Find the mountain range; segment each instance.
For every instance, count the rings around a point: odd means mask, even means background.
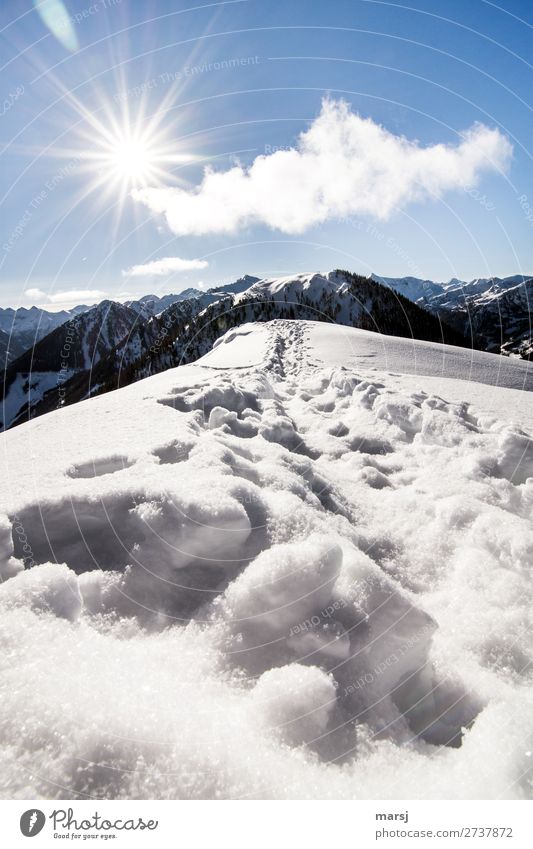
[[[320,320],[398,336],[465,346],[529,359],[533,349],[529,303],[533,292],[533,280],[521,274],[506,278],[478,278],[468,283],[454,279],[443,284],[411,277],[387,278],[374,275],[368,278],[338,269],[327,274],[313,273],[263,279],[246,275],[233,283],[206,290],[190,289],[161,297],[152,294],[120,304],[106,299],[92,308],[83,305],[55,314],[39,308],[0,311],[0,356],[4,357],[1,422],[4,429],[53,409],[114,389],[180,364],[191,362],[208,352],[215,341],[229,329],[248,321],[266,321],[276,318]]]
[[[533,334],[531,322],[531,308],[533,304],[533,276],[515,275],[504,278],[476,278],[468,283],[454,278],[447,283],[442,284],[411,277],[397,278],[388,278],[372,275],[373,279],[396,290],[439,317],[472,340],[475,346],[490,352],[508,355],[516,355],[529,360],[533,351]]]

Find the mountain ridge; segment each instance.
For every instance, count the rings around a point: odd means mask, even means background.
[[[123,386],[185,362],[192,362],[210,350],[214,342],[227,330],[249,321],[268,321],[274,318],[298,318],[342,324],[393,335],[466,345],[464,337],[422,308],[377,282],[348,271],[336,270],[323,275],[317,272],[263,280],[246,276],[232,284],[209,291],[198,297],[175,302],[161,313],[145,318],[138,312],[123,336],[103,357],[92,357],[90,369],[75,367],[72,373],[65,373],[59,385],[50,384],[50,358],[40,365],[45,383],[35,386],[35,375],[28,375],[28,365],[34,361],[26,355],[9,366],[4,384],[4,428],[73,402]]]
[[[366,277],[337,269],[328,273],[310,272],[263,279],[246,275],[231,283],[205,290],[190,288],[176,295],[157,296],[152,294],[121,304],[106,299],[96,306],[73,308],[80,311],[16,358],[8,351],[2,393],[3,402],[2,427],[6,428],[59,406],[99,394],[204,355],[224,330],[247,321],[267,321],[273,318],[302,318],[336,323],[389,334],[451,343],[529,360],[533,350],[530,309],[533,298],[533,281],[521,274],[502,278],[476,278],[468,283],[454,278],[444,284],[413,277],[396,278]],[[72,335],[68,357],[61,358],[61,348],[71,325]],[[39,308],[33,308],[22,315],[38,318]]]

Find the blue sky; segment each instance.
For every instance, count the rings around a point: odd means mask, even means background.
[[[221,3],[103,0],[36,0],[7,0],[0,13],[2,39],[0,306],[42,304],[54,309],[107,296],[117,298],[228,282],[245,273],[261,276],[343,267],[363,273],[445,279],[533,272],[533,166],[530,154],[533,10],[529,2],[413,0],[409,2],[270,0]]]

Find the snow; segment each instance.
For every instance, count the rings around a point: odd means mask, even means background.
[[[1,435],[3,488],[0,499],[0,752],[0,790],[4,798],[530,798],[533,733],[532,560],[533,442],[530,436],[532,385],[527,363],[324,324],[276,321],[232,330],[203,359],[39,418]]]
[[[11,608],[23,607],[38,611],[48,611],[57,617],[64,618],[74,622],[79,616],[82,606],[82,599],[76,575],[63,564],[49,564],[40,565],[36,570],[26,569],[20,572],[12,579],[0,585],[0,595],[3,604]]]
[[[435,296],[442,295],[446,290],[446,285],[429,280],[424,280],[410,276],[399,278],[393,278],[385,277],[372,273],[371,278],[379,283],[395,290],[406,297],[415,302],[423,302]],[[461,286],[466,285],[459,281],[455,281]]]
[[[296,300],[297,295],[306,295],[315,300],[319,300],[324,293],[337,294],[339,287],[338,283],[339,279],[335,272],[324,275],[319,273],[304,273],[283,277],[269,278],[256,282],[246,291],[246,295],[261,295],[276,299],[287,300],[292,302]]]
[[[500,357],[479,351],[417,340],[388,336],[354,328],[335,327],[321,324],[310,327],[311,339],[318,358],[331,366],[353,368],[366,376],[376,376],[392,387],[411,392],[421,389],[436,395],[442,394],[450,401],[471,403],[487,417],[510,418],[523,428],[530,428],[532,415],[531,392],[533,388],[533,368],[530,362]],[[494,387],[495,391],[487,391],[483,385]]]
[[[213,349],[202,358],[202,363],[208,366],[212,364],[214,368],[241,368],[253,366],[259,366],[265,361],[270,335],[266,328],[252,324],[247,324],[229,332],[215,341]]]
[[[288,743],[294,745],[312,742],[325,733],[335,705],[336,697],[336,686],[333,678],[316,666],[305,666],[301,664],[289,664],[280,668],[273,668],[262,674],[252,692],[255,714],[266,726]]]

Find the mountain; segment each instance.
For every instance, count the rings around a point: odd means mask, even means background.
[[[515,275],[504,278],[476,278],[468,283],[455,278],[444,284],[412,277],[398,278],[388,278],[372,275],[374,279],[402,294],[439,317],[461,333],[472,338],[475,345],[491,352],[517,356],[530,360],[533,350],[533,336],[531,316],[533,304],[532,293],[532,277],[524,275]]]
[[[531,488],[533,463],[530,408],[533,384],[527,363],[461,348],[374,333],[324,322],[277,319],[230,329],[206,357],[27,423],[0,436],[0,665],[1,780],[9,798],[30,799],[94,799],[399,799],[412,798],[531,799],[531,741],[533,737],[532,544]],[[295,294],[320,288],[320,280],[294,282]],[[495,754],[498,769],[485,768]]]
[[[117,380],[122,385],[131,381],[132,368],[152,349],[155,356],[170,334],[178,334],[214,299],[207,292],[197,297],[175,302],[160,315],[145,317],[131,307],[110,301],[104,301],[85,314],[63,325],[10,365],[5,374],[3,393],[3,415],[4,429],[43,413],[113,388]],[[69,346],[68,357],[61,356],[66,342]]]
[[[75,315],[88,309],[86,305],[81,305],[69,311],[52,312],[35,306],[28,308],[20,307],[16,309],[10,308],[0,308],[0,330],[8,336],[8,343],[4,342],[0,348],[0,367],[4,365],[6,361],[11,361],[59,326],[63,324]]]
[[[434,298],[428,308],[456,328],[472,335],[476,343],[489,352],[516,355],[526,359],[530,358],[533,347],[532,315],[533,301],[533,279],[527,279],[516,283],[512,277],[502,280],[496,279],[487,282],[486,288],[467,288],[464,293],[448,293]],[[476,287],[479,281],[472,281]]]
[[[0,416],[4,427],[8,427],[21,416],[26,418],[29,410],[39,403],[45,394],[54,388],[56,396],[56,405],[63,404],[63,385],[77,372],[89,373],[122,339],[129,335],[141,317],[135,310],[112,301],[103,301],[98,305],[71,317],[68,321],[56,328],[7,366],[2,385],[2,410]]]
[[[197,299],[205,306],[219,299],[221,295],[232,293],[239,293],[246,290],[260,278],[245,275],[234,282],[215,287],[206,291],[189,287],[177,294],[170,294],[159,297],[155,295],[146,295],[137,300],[127,301],[126,305],[135,310],[145,318],[160,315],[174,304],[193,299]]]
[[[171,306],[175,303],[193,298],[198,298],[205,294],[202,290],[189,288],[177,294],[170,294],[162,296],[152,295],[146,295],[137,300],[127,301],[124,304],[134,310],[146,318],[159,314]]]
[[[426,300],[430,301],[432,297],[442,294],[444,290],[444,285],[430,280],[424,280],[410,276],[399,278],[391,278],[378,275],[372,273],[371,278],[385,286],[393,289],[413,301],[423,306]]]
[[[533,303],[533,278],[502,290],[496,283],[482,294],[468,300],[468,313],[467,319],[476,337],[483,340],[485,349],[493,352],[517,355],[530,360],[533,349],[533,330],[532,325]]]
[[[232,283],[219,286],[209,290],[210,293],[237,294],[241,293],[249,289],[254,284],[258,282],[260,278],[254,277],[249,275],[245,275]]]
[[[90,368],[66,376],[60,385],[42,385],[43,391],[34,392],[24,407],[19,404],[20,390],[15,393],[16,403],[10,406],[11,418],[5,417],[6,427],[56,409],[59,401],[64,405],[103,393],[181,364],[195,361],[209,351],[216,340],[230,328],[252,321],[268,321],[275,318],[323,321],[377,331],[381,333],[459,345],[468,344],[463,336],[420,307],[371,279],[338,270],[327,274],[313,273],[264,280],[246,277],[232,284],[191,299],[174,303],[167,310],[144,321],[140,315],[131,332]],[[9,373],[17,370],[16,362]],[[25,371],[21,379],[28,379]],[[12,410],[18,404],[15,415]]]
[[[0,308],[0,370],[7,362],[11,362],[57,328],[61,326],[75,316],[94,308],[86,305],[77,305],[71,309],[52,312],[40,307]],[[201,289],[189,288],[179,293],[160,296],[149,294],[135,300],[125,301],[124,306],[133,310],[145,319],[163,312],[175,303],[194,298],[202,298],[204,303],[216,300],[220,295],[209,295]],[[257,278],[249,278],[250,284]],[[237,286],[241,281],[229,285]],[[248,278],[242,278],[242,282],[246,282]],[[224,291],[223,286],[217,292]],[[7,334],[7,341],[3,335]]]

